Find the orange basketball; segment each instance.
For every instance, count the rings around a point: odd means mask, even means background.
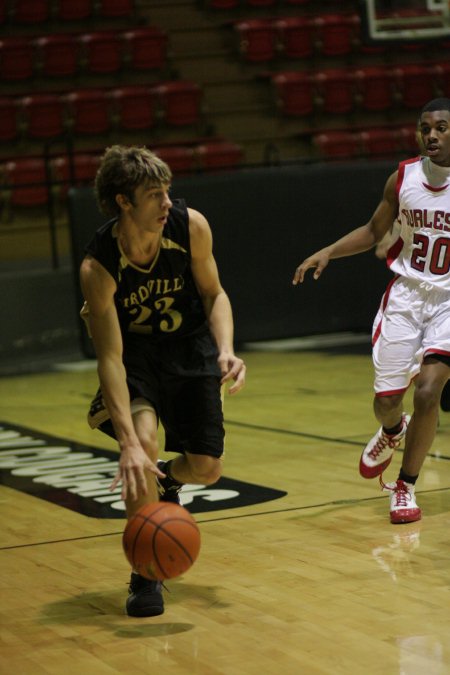
[[[152,580],[162,580],[176,577],[187,571],[198,557],[201,541],[199,529],[192,515],[183,507],[174,503],[162,502],[148,504],[139,509],[134,516],[130,518],[124,530],[122,543],[125,554],[131,566],[138,574]]]

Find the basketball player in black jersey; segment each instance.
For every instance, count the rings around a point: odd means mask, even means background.
[[[95,184],[97,199],[102,212],[111,217],[95,234],[88,244],[80,272],[81,285],[85,301],[82,312],[90,331],[96,352],[100,387],[89,411],[88,420],[92,428],[98,428],[117,439],[120,451],[119,469],[110,489],[121,483],[128,517],[144,504],[159,500],[178,501],[178,493],[184,483],[208,485],[216,482],[221,474],[224,434],[220,387],[228,383],[230,395],[238,392],[245,382],[245,364],[234,354],[232,311],[228,296],[222,287],[212,249],[212,233],[203,214],[187,207],[183,200],[171,200],[169,193],[172,175],[168,165],[146,148],[117,146],[107,148],[98,171]],[[131,616],[152,616],[164,612],[161,583],[149,581],[132,571],[126,610]],[[160,422],[165,430],[165,450],[181,454],[167,462],[158,461],[157,427]]]

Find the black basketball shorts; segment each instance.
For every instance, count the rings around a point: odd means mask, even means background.
[[[147,401],[149,407],[154,409],[165,431],[165,451],[170,452],[190,453],[221,457],[224,450],[224,431],[220,376],[217,364],[217,353],[208,336],[197,336],[188,346],[185,341],[176,349],[173,345],[150,350],[133,348],[124,352],[124,362],[127,373],[127,381],[133,412],[144,408]],[[108,435],[115,437],[114,431],[100,389],[91,404],[88,416],[89,425],[93,428],[98,428]]]

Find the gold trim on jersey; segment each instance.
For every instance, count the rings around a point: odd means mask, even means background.
[[[161,240],[160,240],[155,256],[151,262],[150,267],[144,267],[140,266],[133,262],[129,259],[124,251],[118,235],[118,223],[116,222],[112,228],[112,235],[117,241],[117,245],[120,253],[119,274],[119,283],[121,279],[120,272],[128,266],[140,272],[150,273],[156,264],[159,258],[161,247]]]
[[[183,247],[172,240],[165,237],[163,237],[161,241],[161,248],[168,249],[174,249],[179,250],[184,253],[188,253],[187,252]]]

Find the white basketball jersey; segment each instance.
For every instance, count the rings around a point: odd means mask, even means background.
[[[394,231],[398,234],[398,238],[388,251],[387,264],[394,273],[440,289],[450,290],[450,167],[441,167],[435,164],[427,157],[418,157],[400,163],[398,169],[397,192],[399,203],[399,211]]]

